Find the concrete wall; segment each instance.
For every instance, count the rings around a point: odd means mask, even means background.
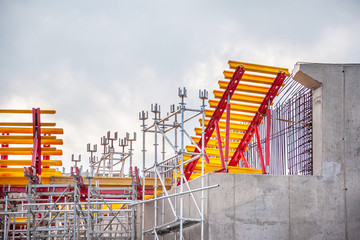
[[[314,137],[313,141],[314,161],[314,176],[285,176],[263,175],[228,174],[213,173],[205,175],[206,185],[220,184],[219,188],[207,191],[205,205],[205,239],[360,239],[360,110],[360,65],[324,64],[296,64],[294,71],[294,79],[314,90],[314,107],[313,118]],[[199,224],[186,230],[185,239],[200,239]],[[153,224],[153,206],[148,204],[146,221],[149,227]],[[193,204],[185,203],[189,207],[185,212],[186,216],[194,217],[195,213]],[[190,182],[192,188],[200,186],[200,180],[196,179]],[[186,196],[185,201],[190,202],[190,197]],[[175,239],[170,234],[166,239]],[[198,192],[197,197],[199,202],[200,197]],[[165,214],[169,217],[168,209]]]

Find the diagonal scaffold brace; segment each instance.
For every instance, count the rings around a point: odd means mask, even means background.
[[[228,101],[230,100],[238,85],[245,71],[244,66],[238,66],[231,79],[222,97],[207,126],[205,130],[204,139],[201,138],[198,143],[198,145],[201,149],[202,141],[204,141],[204,147],[206,147],[216,127],[217,122],[220,120],[227,106]],[[185,179],[189,180],[199,160],[199,158],[189,163],[186,167],[184,171]],[[199,151],[196,147],[194,153],[199,153]],[[209,163],[208,157],[205,157],[207,163]],[[191,158],[195,156],[194,154]]]

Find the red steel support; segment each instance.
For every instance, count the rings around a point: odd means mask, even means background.
[[[255,128],[256,142],[257,140],[258,151],[260,158],[260,162],[262,170],[262,173],[265,174],[266,174],[266,171],[264,162],[264,158],[262,149],[261,145],[261,141],[258,130],[258,126],[253,127]]]
[[[41,132],[40,113],[40,108],[34,108],[32,109],[33,121],[33,140],[34,138],[33,145],[33,149],[32,162],[31,166],[35,168],[36,172],[37,175],[41,175]]]
[[[270,158],[270,137],[271,131],[270,133],[271,127],[271,109],[269,108],[267,109],[266,122],[266,143],[265,148],[266,146],[265,153],[265,162],[266,166],[269,166]]]
[[[210,139],[215,129],[215,121],[217,121],[222,118],[221,117],[223,113],[224,112],[228,101],[232,96],[236,89],[245,71],[244,67],[242,66],[238,66],[223,95],[220,100],[218,105],[213,114],[205,130],[205,135],[203,140],[202,137],[198,143],[198,146],[202,147],[202,141],[204,141],[204,146],[206,147],[208,142]],[[185,169],[184,172],[186,179],[189,180],[197,164],[199,159],[197,159],[188,164]],[[195,152],[195,153],[199,153],[199,151],[196,147]]]
[[[251,140],[255,132],[255,126],[258,126],[261,122],[263,118],[263,115],[265,115],[267,111],[269,104],[271,104],[286,77],[285,72],[279,71],[279,72],[270,88],[265,97],[253,119],[244,135],[239,144],[228,165],[229,166],[237,166],[238,163],[241,158],[240,153],[240,152],[244,152]]]
[[[241,159],[243,159],[244,166],[247,168],[249,168],[250,167],[245,157],[244,152],[241,151],[240,154]]]
[[[225,138],[225,161],[228,162],[229,160],[229,140],[230,134],[229,129],[230,131],[230,101],[229,99],[226,108],[226,121]]]
[[[225,162],[223,152],[222,143],[221,138],[220,131],[218,123],[218,121],[215,121],[215,125],[217,138],[218,143],[219,155],[220,156],[221,164],[222,169],[225,169]]]

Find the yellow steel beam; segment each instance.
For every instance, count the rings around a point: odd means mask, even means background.
[[[0,166],[31,166],[31,160],[0,160]],[[41,162],[42,166],[62,166],[62,161],[60,160],[42,160]]]
[[[23,110],[7,109],[0,109],[0,113],[16,113],[27,114],[31,114],[32,112],[32,110]],[[57,112],[54,110],[40,110],[40,113],[43,114],[54,114]]]
[[[9,184],[14,187],[24,187],[28,184],[29,180],[28,178],[23,176],[17,177],[12,177],[0,176],[0,185],[9,185]],[[50,184],[50,176],[42,176],[41,178],[41,182],[44,184]]]
[[[231,69],[235,69],[240,65],[244,66],[246,72],[250,72],[248,71],[254,72],[277,75],[279,71],[281,71],[285,72],[286,76],[288,76],[290,75],[288,70],[287,68],[283,68],[270,66],[256,64],[240,62],[236,61],[229,60],[228,63]]]
[[[241,167],[228,166],[228,169],[229,173],[235,173],[252,174],[262,174],[262,170],[260,169],[256,169]],[[221,164],[205,164],[205,171],[208,172],[213,172],[222,169]]]
[[[270,87],[258,86],[254,85],[244,84],[239,83],[236,89],[237,91],[250,92],[248,93],[264,94],[264,95],[268,92],[269,88]],[[218,83],[221,89],[226,89],[229,83],[229,81],[221,80],[220,79]]]
[[[18,172],[22,173],[24,172],[24,168],[0,168],[0,173],[6,172],[9,173],[18,173]],[[46,172],[47,173],[52,172],[56,172],[56,169],[52,168],[42,168],[42,172]],[[1,159],[0,161],[1,163]]]
[[[231,110],[244,112],[253,113],[255,114],[258,110],[259,106],[248,105],[246,104],[231,103],[230,108]],[[218,106],[219,102],[218,100],[209,100],[209,104],[211,108],[216,108]]]
[[[13,138],[1,139],[0,137],[0,144],[33,144],[33,140],[32,138],[28,139],[23,139]],[[63,140],[61,139],[45,139],[41,138],[41,144],[56,145],[61,145],[63,144]]]
[[[218,157],[220,156],[219,151],[219,149],[215,148],[205,148],[206,154],[209,156],[213,156]],[[195,146],[188,145],[187,147],[186,145],[186,150],[189,152],[194,152],[195,150]],[[229,152],[229,157],[231,157],[235,151],[230,149]]]
[[[256,96],[248,94],[238,93],[234,93],[231,98],[230,104],[233,100],[239,101],[251,103],[257,104],[261,104],[262,103],[264,98],[259,96]],[[213,93],[214,93],[214,97],[220,100],[224,93],[224,91],[218,90],[214,90]]]
[[[6,153],[8,151],[32,151],[32,148],[30,147],[2,147],[4,148],[0,148],[0,154],[2,153]],[[54,151],[57,149],[54,147],[44,147],[40,149],[43,151]]]
[[[243,122],[247,122],[251,123],[252,119],[253,119],[254,115],[249,115],[245,114],[235,113],[231,112],[230,115],[230,120],[238,121]],[[205,112],[205,116],[209,118],[211,118],[214,112],[214,110],[210,109],[206,109]],[[226,111],[222,114],[225,116],[226,116]]]
[[[0,148],[0,155],[32,155],[32,148]],[[41,155],[48,155],[46,156],[55,155],[62,155],[62,150],[57,150],[56,149],[57,148],[42,148]]]
[[[244,135],[244,133],[242,133],[230,132],[230,140],[236,141],[240,141]],[[197,128],[196,126],[195,131],[195,132],[197,136],[201,136],[202,128]],[[225,138],[225,131],[220,131],[220,134],[221,138]],[[211,137],[216,138],[216,133],[215,130]]]
[[[207,146],[210,147],[218,147],[218,143],[217,139],[210,139],[208,142]],[[239,143],[240,142],[229,141],[229,148],[232,149],[236,149]],[[198,143],[200,141],[200,137],[195,137],[197,136],[191,138],[195,141],[194,142]],[[222,146],[224,147],[225,145],[223,139],[222,142]]]
[[[230,123],[230,130],[244,132],[248,129],[249,124],[242,124],[231,122]],[[226,127],[226,122],[222,121],[218,121],[220,130],[221,129],[225,129]],[[209,119],[205,119],[205,126],[207,126],[209,122]],[[199,119],[200,125],[200,127],[202,123],[202,119]]]
[[[270,85],[274,82],[275,77],[261,76],[262,75],[247,74],[245,73],[241,79],[242,83],[243,81],[247,82],[263,84]],[[223,73],[224,73],[225,80],[226,79],[231,79],[234,73],[234,71],[225,70]],[[282,86],[286,85],[283,82]]]
[[[31,135],[0,135],[0,139],[6,139],[4,140],[9,139],[33,139],[33,136]],[[44,139],[56,139],[56,136],[52,136],[44,135],[45,136],[41,136],[42,141]]]
[[[18,128],[4,127],[0,127],[0,133],[27,133],[32,134],[33,132],[33,128]],[[59,128],[41,128],[41,134],[63,134],[63,129]]]
[[[11,179],[13,178],[24,177],[24,170],[21,172],[0,172],[0,177],[8,177],[8,183],[6,184],[11,184]],[[61,172],[60,171],[50,172],[45,172],[45,171],[39,176],[42,177],[48,177],[57,176],[61,176]]]
[[[29,123],[13,122],[0,122],[0,126],[33,126],[33,123]],[[56,126],[56,123],[41,123],[41,126],[48,127],[52,127]]]

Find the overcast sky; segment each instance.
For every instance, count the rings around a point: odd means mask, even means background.
[[[296,62],[358,63],[360,54],[360,1],[307,0],[303,1],[151,1],[9,1],[0,0],[0,108],[29,109],[33,107],[57,110],[56,116],[44,116],[42,121],[55,121],[58,127],[64,128],[63,163],[69,168],[72,153],[83,155],[83,165],[87,166],[86,143],[100,143],[100,137],[109,130],[118,131],[121,138],[127,132],[140,132],[139,110],[149,110],[151,103],[159,103],[166,112],[170,104],[178,102],[177,87],[186,87],[191,96],[189,105],[196,107],[201,104],[197,99],[198,89],[206,88],[212,91],[216,88],[229,59],[292,68]],[[140,140],[134,150],[140,155]],[[135,161],[139,166],[141,161],[138,156]],[[0,115],[0,121],[9,120]]]

